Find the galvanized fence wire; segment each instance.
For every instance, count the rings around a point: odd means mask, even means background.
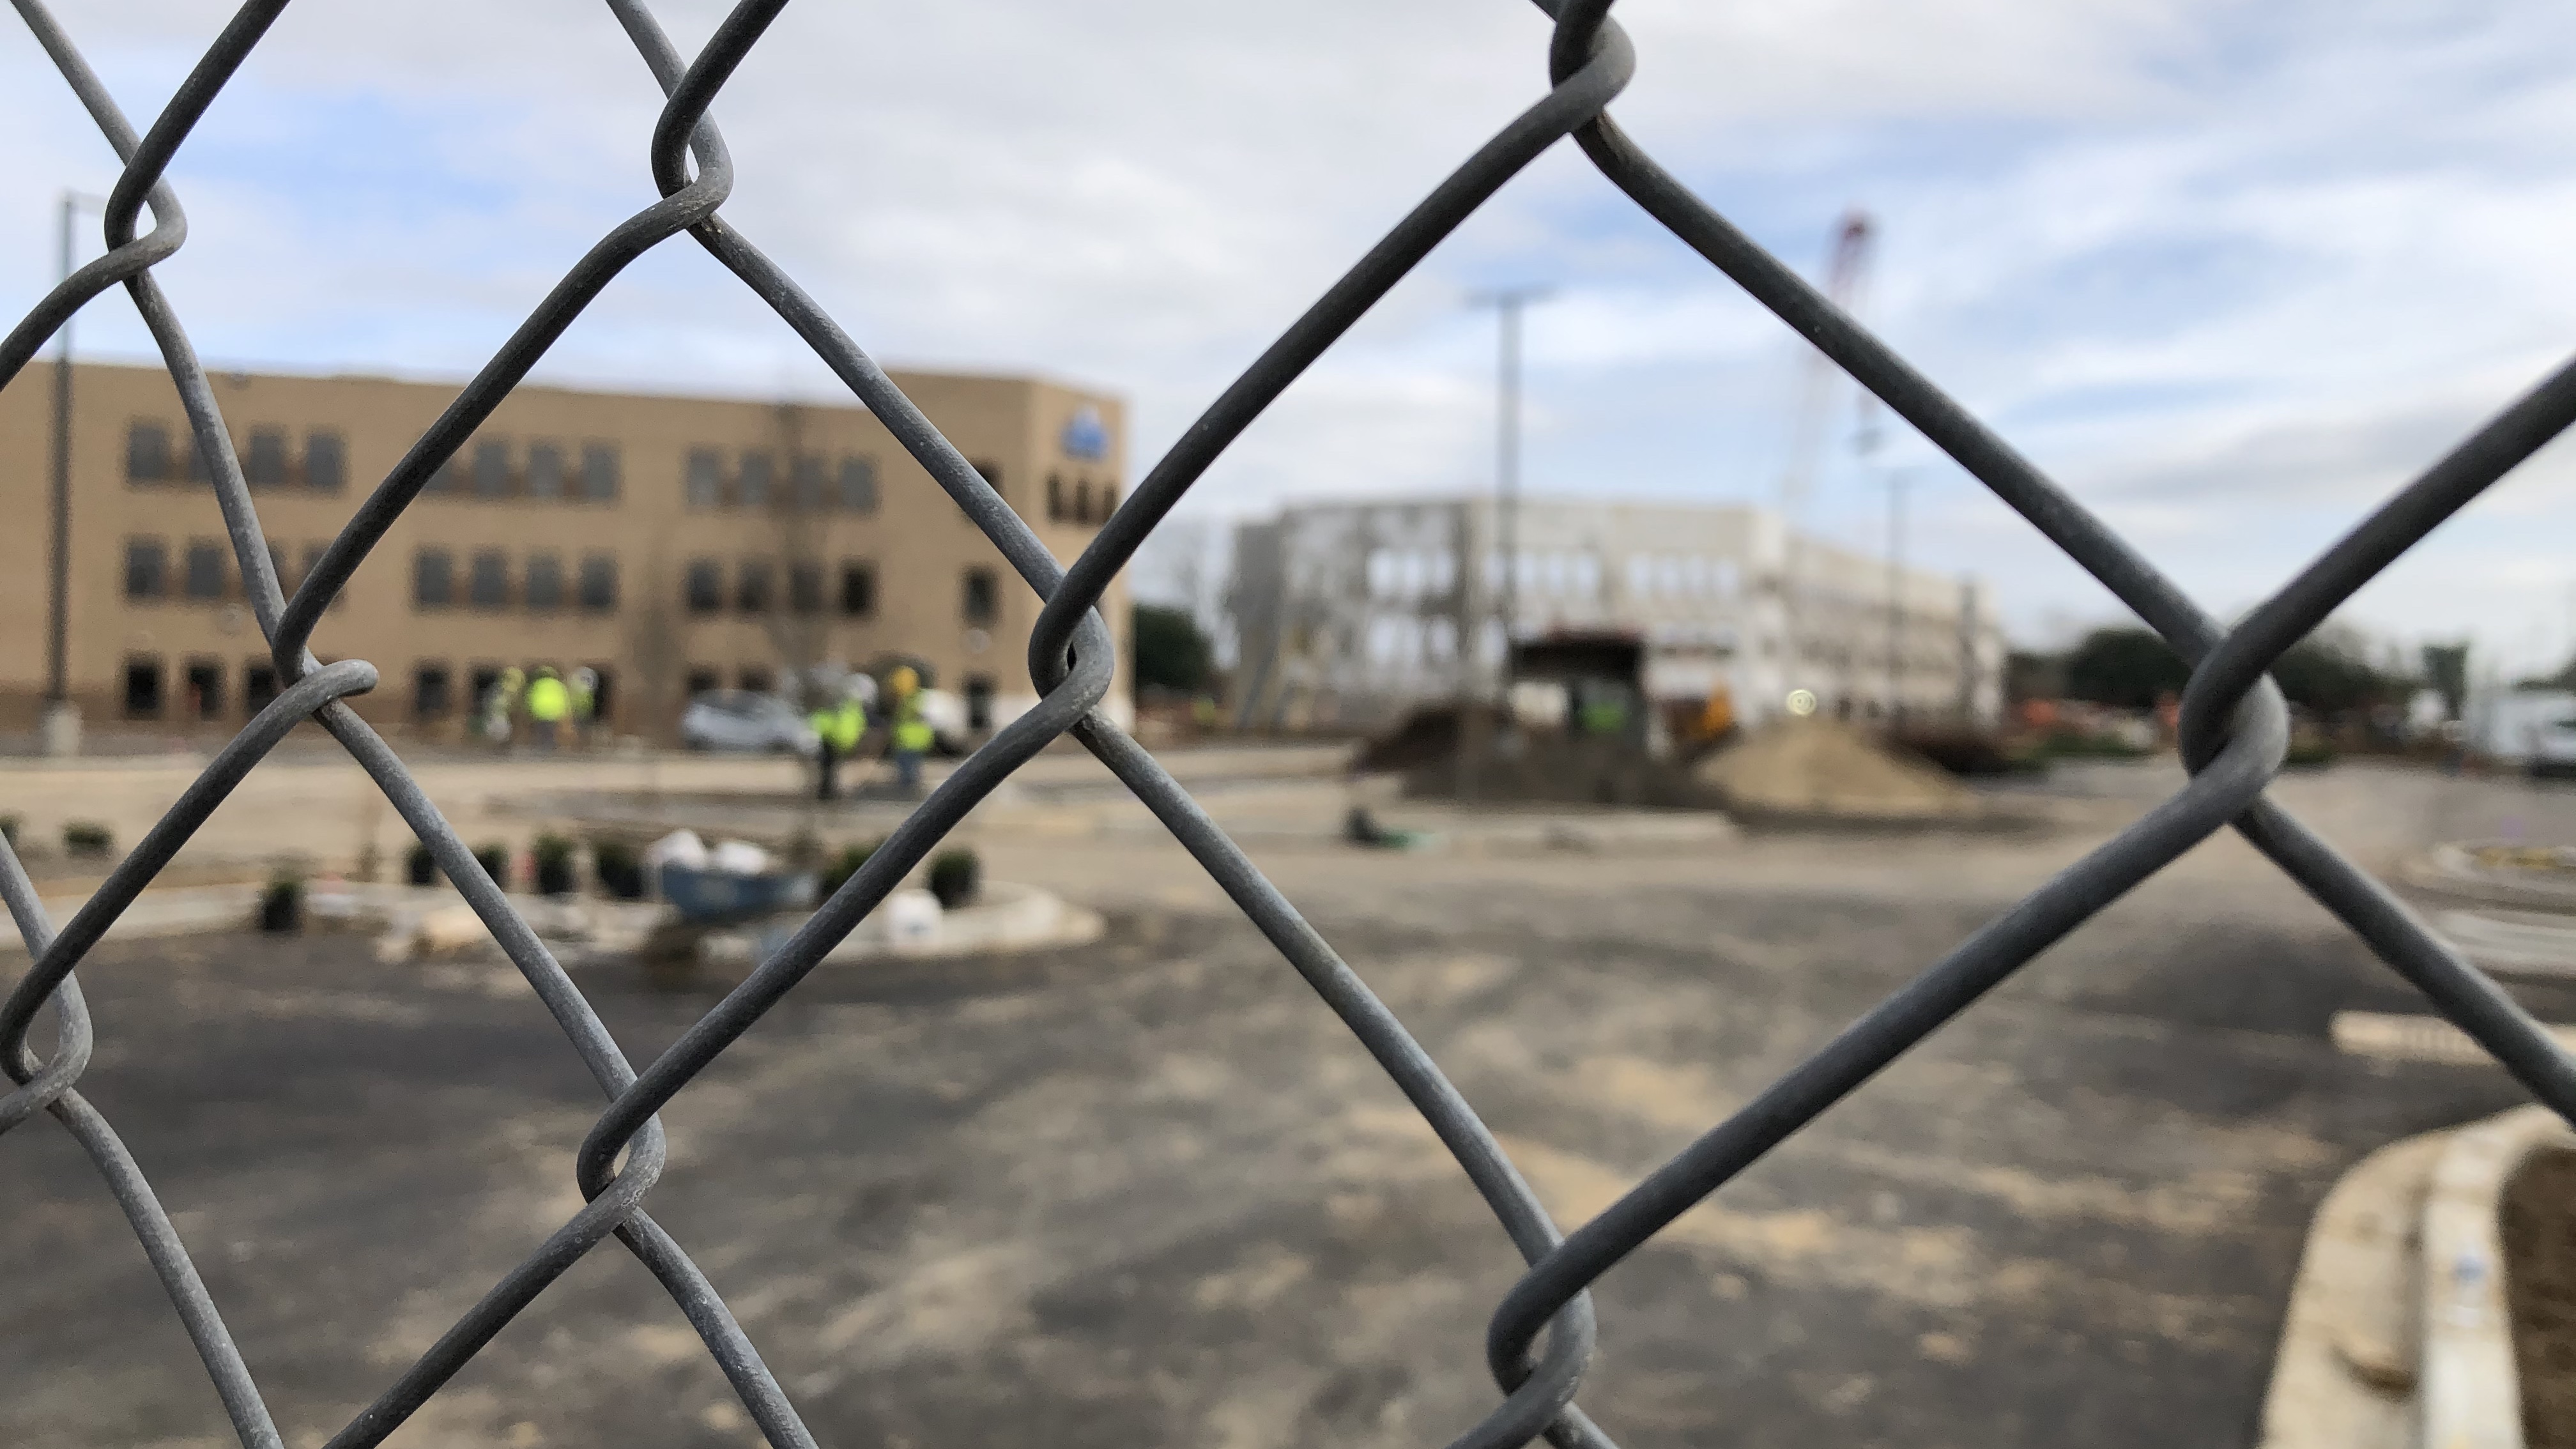
[[[0,889],[33,960],[0,1007],[1,1133],[49,1112],[95,1163],[166,1289],[244,1446],[281,1445],[267,1405],[156,1194],[110,1125],[76,1090],[94,1041],[74,967],[216,807],[298,721],[314,719],[368,772],[527,979],[609,1101],[572,1164],[585,1203],[328,1442],[335,1449],[380,1443],[572,1264],[613,1234],[671,1294],[771,1445],[812,1446],[813,1437],[705,1275],[642,1206],[668,1158],[656,1113],[793,988],[991,790],[1059,735],[1072,734],[1144,802],[1357,1037],[1440,1136],[1528,1266],[1489,1321],[1487,1359],[1502,1399],[1456,1446],[1612,1444],[1572,1401],[1595,1344],[1588,1286],[1610,1267],[2081,923],[2218,829],[2231,825],[2332,911],[2542,1101],[2576,1121],[2576,1059],[2384,889],[2264,794],[2287,749],[2287,710],[2265,671],[2346,597],[2576,419],[2576,362],[2553,373],[2382,505],[2233,629],[2223,628],[2100,521],[1919,372],[1675,180],[1616,126],[1605,109],[1632,76],[1635,55],[1604,0],[1538,0],[1553,20],[1548,91],[1435,188],[1219,397],[1142,480],[1069,569],[1060,567],[1019,517],[808,293],[718,214],[734,170],[708,108],[786,0],[740,0],[694,59],[682,58],[639,0],[607,1],[666,98],[647,152],[658,196],[583,255],[356,511],[291,598],[284,595],[207,374],[150,269],[185,242],[186,219],[163,172],[287,0],[245,3],[140,137],[40,0],[11,1],[125,166],[104,213],[106,252],[45,296],[0,343],[2,386],[84,302],[121,283],[137,305],[179,390],[283,689],[217,756],[66,924],[52,927],[18,858],[0,843]],[[1113,642],[1095,606],[1115,573],[1231,441],[1440,240],[1537,155],[1570,135],[1612,185],[1782,319],[2090,572],[2195,665],[2181,715],[2188,785],[1934,962],[1592,1219],[1564,1238],[1468,1103],[1382,1002],[1164,770],[1099,708],[1110,684]],[[770,305],[998,547],[1044,605],[1029,651],[1041,702],[965,760],[785,945],[638,1073],[581,993],[418,787],[394,751],[342,701],[378,681],[362,660],[319,665],[307,648],[316,621],[427,482],[625,264],[683,231]],[[47,1003],[54,1011],[54,1051],[39,1057],[28,1033]]]

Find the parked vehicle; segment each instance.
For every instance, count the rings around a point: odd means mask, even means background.
[[[810,756],[818,750],[816,736],[803,717],[787,701],[772,695],[742,690],[716,690],[692,696],[679,723],[682,742],[691,749],[748,752],[793,753]]]

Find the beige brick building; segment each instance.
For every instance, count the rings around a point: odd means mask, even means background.
[[[481,683],[508,665],[592,666],[604,679],[603,717],[614,732],[668,741],[686,694],[714,686],[777,689],[801,669],[915,659],[989,727],[1034,701],[1024,655],[1039,604],[981,533],[863,408],[600,393],[528,385],[513,392],[373,552],[314,638],[317,655],[374,661],[383,681],[353,706],[400,737],[457,739]],[[230,733],[274,691],[274,678],[173,385],[159,369],[84,364],[75,368],[68,677],[89,728]],[[456,392],[454,386],[366,377],[216,373],[214,386],[288,588]],[[901,373],[894,379],[1067,562],[1122,495],[1123,411],[1115,398],[1027,378]],[[45,692],[51,367],[36,364],[0,395],[0,730],[33,730]],[[1115,637],[1127,637],[1124,586],[1106,602]],[[1123,659],[1113,704],[1128,696]]]

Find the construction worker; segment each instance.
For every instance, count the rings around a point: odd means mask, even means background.
[[[541,666],[526,688],[526,704],[532,727],[532,738],[539,751],[551,751],[555,746],[561,726],[571,713],[571,691],[552,666]]]
[[[525,674],[515,665],[502,670],[482,701],[482,728],[486,738],[496,745],[506,745],[511,736],[512,722],[526,679]]]
[[[598,676],[593,669],[585,666],[576,668],[568,678],[571,712],[576,734],[584,746],[588,744],[595,710]]]
[[[935,732],[923,709],[923,693],[918,674],[909,666],[899,666],[888,679],[888,688],[894,696],[889,745],[897,769],[898,783],[907,796],[919,794],[922,758],[935,743]]]
[[[855,692],[845,690],[836,704],[828,704],[814,710],[808,718],[817,739],[817,800],[828,801],[837,797],[836,773],[839,762],[853,756],[866,728],[865,711]]]

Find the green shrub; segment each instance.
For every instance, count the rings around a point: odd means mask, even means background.
[[[410,846],[406,857],[405,878],[408,884],[415,887],[424,887],[436,884],[438,879],[438,868],[432,852],[426,843],[416,841]]]
[[[2334,746],[2324,740],[2312,738],[2294,738],[2287,749],[2284,760],[2284,767],[2309,769],[2322,768],[2333,763],[2336,757]]]
[[[262,932],[291,933],[301,929],[305,884],[299,872],[281,868],[271,878],[262,892],[259,909],[259,925]]]
[[[818,877],[818,889],[823,898],[832,895],[867,862],[882,842],[861,845],[856,844],[848,846],[821,868]]]
[[[65,825],[63,831],[64,848],[68,854],[76,856],[106,856],[113,850],[113,835],[105,825],[90,821],[72,821]]]
[[[534,887],[539,895],[562,895],[571,893],[576,889],[574,863],[575,842],[568,837],[550,832],[537,835],[532,844]]]
[[[479,847],[474,852],[475,858],[486,874],[499,887],[507,891],[510,878],[510,851],[504,843],[490,843]]]
[[[642,899],[647,891],[640,850],[630,843],[610,838],[595,838],[592,843],[595,878],[603,891],[616,898],[630,900]]]
[[[973,850],[961,847],[942,852],[933,858],[928,874],[928,887],[944,909],[956,909],[972,902],[980,889],[980,860]]]

